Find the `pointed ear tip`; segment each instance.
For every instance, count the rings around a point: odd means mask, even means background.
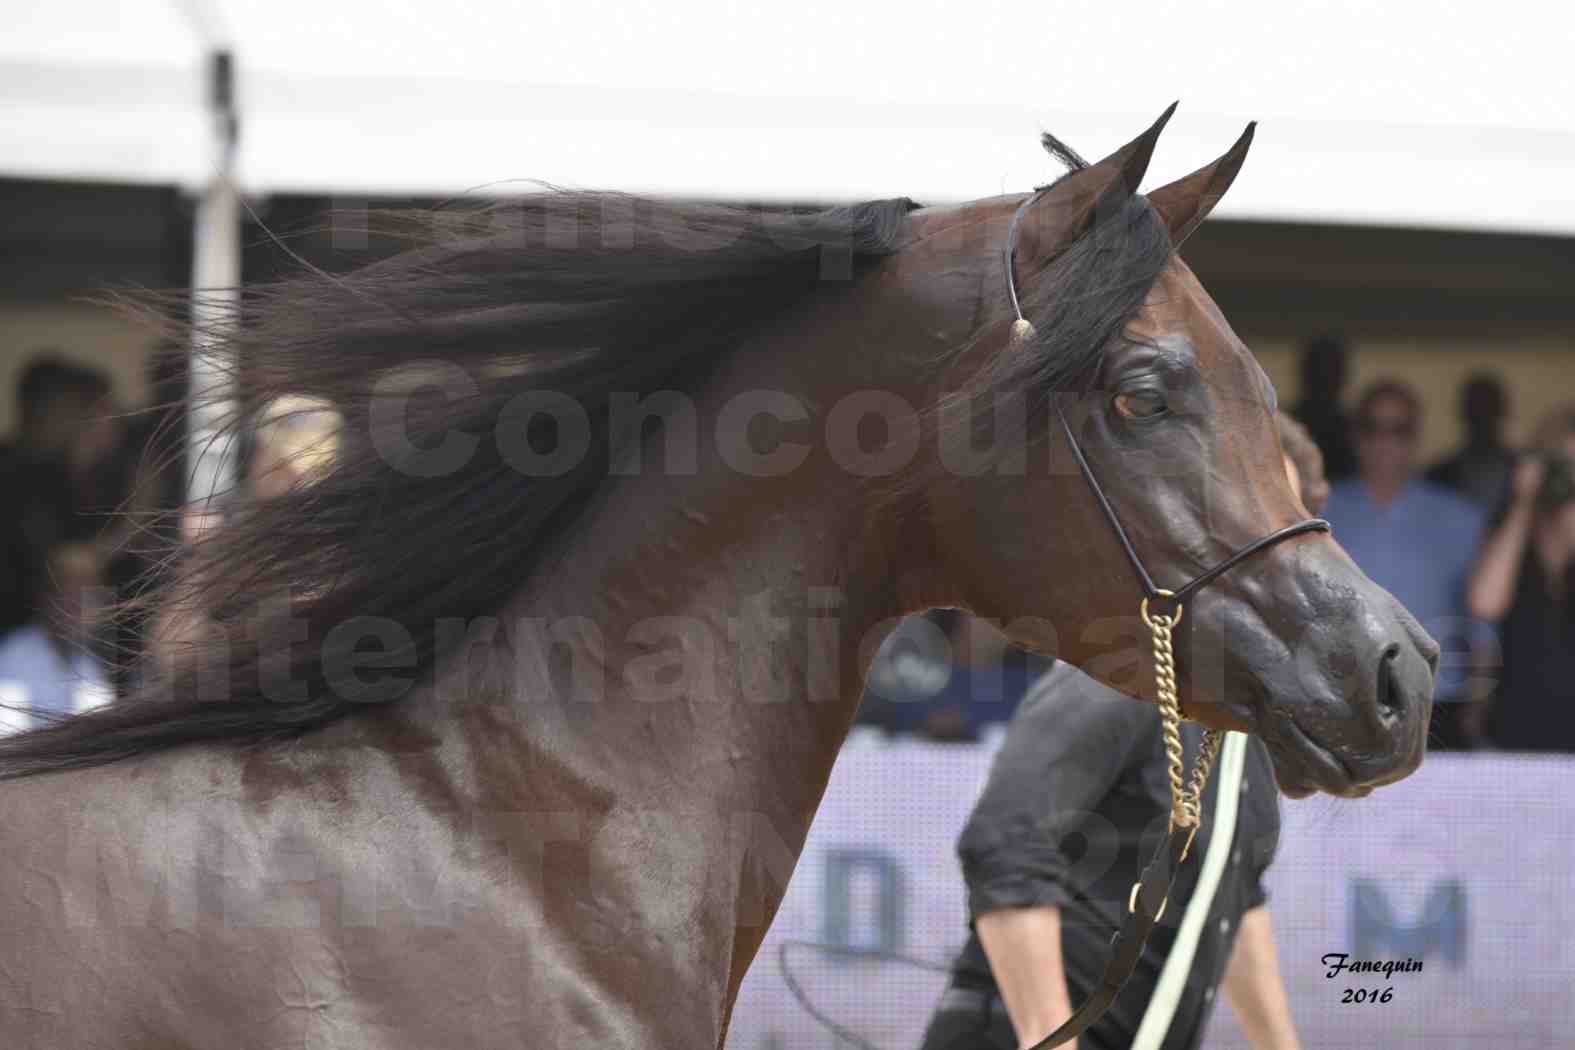
[[[1159,136],[1173,115],[1179,102],[1173,102],[1149,127],[1130,143],[1128,148],[1141,147],[1139,152],[1151,151]]]

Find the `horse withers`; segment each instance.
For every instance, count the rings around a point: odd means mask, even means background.
[[[8,1050],[82,1048],[714,1047],[795,862],[880,641],[904,613],[961,606],[1123,690],[1153,699],[1134,570],[1052,423],[1059,406],[1137,553],[1161,586],[1190,578],[1244,544],[1305,517],[1281,469],[1270,382],[1175,251],[1236,176],[1248,140],[1193,176],[1144,196],[1136,191],[1163,120],[1107,159],[1074,168],[1024,208],[1015,245],[1016,288],[1034,337],[1014,338],[1003,245],[1023,194],[930,209],[897,199],[806,215],[594,194],[553,194],[403,225],[422,245],[338,277],[316,272],[248,297],[226,330],[248,384],[242,412],[296,395],[342,415],[331,461],[268,501],[238,500],[191,551],[167,593],[204,625],[126,701],[1,742],[0,1033]],[[1176,643],[1183,706],[1193,718],[1263,736],[1286,792],[1355,795],[1408,774],[1421,760],[1437,646],[1326,534],[1306,532],[1255,555],[1191,599]]]

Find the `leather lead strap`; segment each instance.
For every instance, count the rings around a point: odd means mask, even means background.
[[[1107,1011],[1136,968],[1149,935],[1164,911],[1169,894],[1188,848],[1195,828],[1173,827],[1144,868],[1121,926],[1113,937],[1110,956],[1098,987],[1061,1026],[1032,1046],[1029,1050],[1048,1050],[1076,1038]]]

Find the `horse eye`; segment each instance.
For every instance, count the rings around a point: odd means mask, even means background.
[[[1160,393],[1152,391],[1137,391],[1118,394],[1114,400],[1115,407],[1124,417],[1138,419],[1147,418],[1159,415],[1166,410],[1166,402]]]

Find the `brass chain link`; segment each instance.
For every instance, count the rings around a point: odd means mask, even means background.
[[[1140,608],[1141,616],[1152,636],[1156,677],[1156,693],[1163,725],[1163,734],[1172,799],[1170,821],[1172,827],[1192,827],[1195,831],[1200,819],[1201,797],[1223,740],[1223,732],[1207,730],[1190,780],[1186,780],[1182,744],[1179,727],[1182,719],[1177,691],[1172,633],[1182,620],[1183,607],[1178,603],[1170,615],[1149,612],[1149,598],[1144,598]],[[1158,590],[1155,597],[1174,598],[1173,592]]]

